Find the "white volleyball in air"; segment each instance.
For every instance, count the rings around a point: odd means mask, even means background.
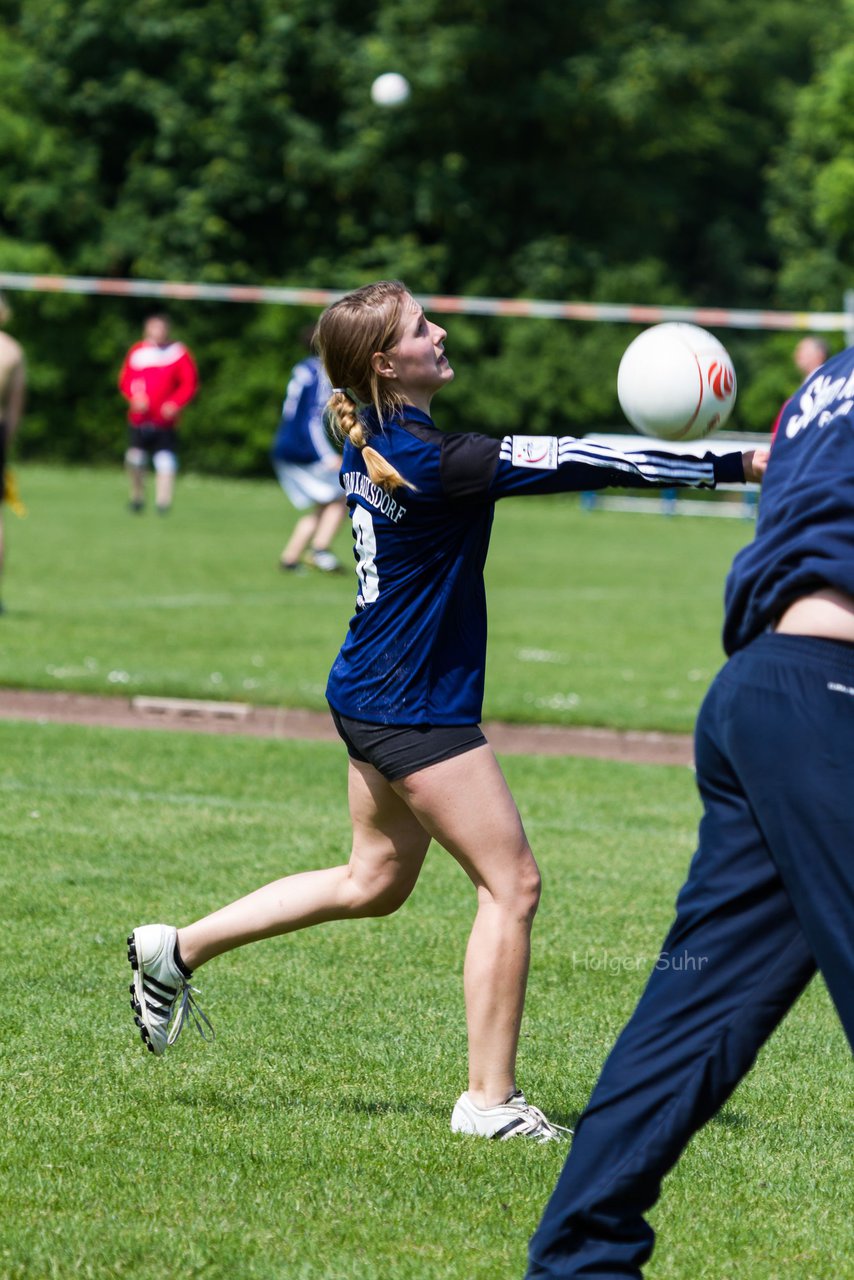
[[[371,87],[371,98],[375,104],[383,106],[393,106],[400,105],[410,97],[410,86],[408,81],[402,74],[395,72],[388,72],[376,77]]]
[[[627,348],[620,362],[617,380],[617,393],[622,410],[635,428],[645,435],[671,441],[684,441],[703,438],[722,426],[729,416],[736,400],[737,382],[732,362],[722,343],[703,328],[689,323],[669,322],[656,325],[642,332]]]

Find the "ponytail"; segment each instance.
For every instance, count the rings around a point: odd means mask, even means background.
[[[367,443],[368,437],[364,424],[358,412],[356,403],[347,389],[335,387],[326,407],[341,440],[347,439],[356,448],[361,451],[370,480],[385,492],[390,493],[399,488],[404,487],[414,490],[415,486],[409,482],[375,449]]]

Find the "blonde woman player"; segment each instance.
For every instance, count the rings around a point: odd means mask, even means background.
[[[461,865],[475,890],[477,908],[463,968],[469,1049],[468,1087],[451,1110],[452,1130],[492,1138],[559,1139],[560,1133],[517,1087],[516,1057],[529,963],[531,929],[540,894],[540,876],[515,803],[479,723],[484,685],[486,618],[483,571],[496,499],[507,496],[617,486],[706,485],[755,477],[753,454],[695,458],[653,452],[629,456],[567,437],[444,435],[429,415],[434,396],[455,377],[444,350],[445,335],[400,282],[382,282],[355,291],[327,308],[319,322],[315,340],[334,389],[328,405],[344,440],[341,476],[353,526],[358,587],[355,615],[329,678],[327,694],[335,723],[349,753],[349,799],[353,838],[349,860],[340,866],[286,876],[181,929],[159,924],[137,927],[128,941],[133,972],[132,1003],[144,1042],[159,1055],[174,1041],[193,1006],[190,978],[201,965],[232,948],[333,920],[390,914],[408,899],[433,838]]]

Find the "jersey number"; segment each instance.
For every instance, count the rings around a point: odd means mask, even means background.
[[[371,515],[367,510],[357,504],[352,515],[352,524],[357,562],[356,571],[360,583],[359,604],[367,604],[377,600],[379,593],[379,583],[375,560],[377,547],[375,532]]]

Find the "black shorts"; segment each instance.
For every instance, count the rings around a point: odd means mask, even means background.
[[[478,724],[451,726],[421,725],[391,725],[373,724],[344,717],[330,707],[331,714],[337,730],[345,744],[352,759],[373,765],[388,781],[394,781],[432,765],[456,757],[487,742]]]
[[[131,426],[129,430],[129,447],[145,451],[151,457],[161,451],[176,454],[178,450],[177,431],[173,428],[164,428],[152,425]]]

